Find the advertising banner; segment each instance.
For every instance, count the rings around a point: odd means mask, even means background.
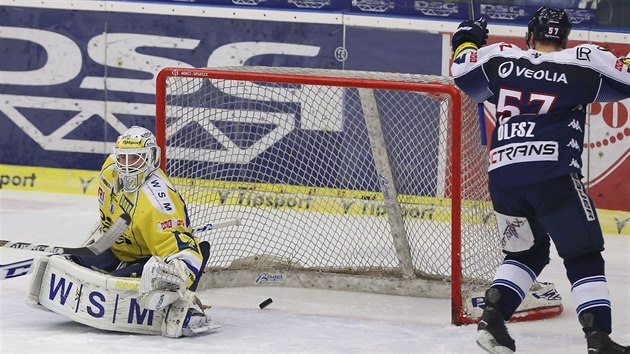
[[[441,22],[388,22],[387,26],[379,24],[386,19],[364,16],[345,17],[333,12],[327,15],[317,12],[310,16],[303,13],[271,10],[235,15],[232,7],[157,2],[150,8],[131,2],[120,2],[78,1],[73,2],[41,1],[22,6],[0,5],[0,148],[0,164],[86,171],[97,171],[112,148],[117,135],[133,124],[152,128],[155,123],[155,76],[163,67],[274,66],[303,67],[447,75],[451,52],[450,35],[460,21],[454,17]],[[586,183],[599,208],[630,211],[629,181],[630,169],[630,102],[592,104],[584,156]],[[527,17],[536,8],[525,2],[521,7],[503,8],[475,2],[479,7],[475,12],[497,17],[493,30],[514,13]],[[419,9],[451,9],[447,17],[465,15],[464,2],[407,1],[403,5]],[[29,179],[33,172],[6,172],[4,166],[1,175],[9,179],[5,186],[38,184],[44,179]],[[505,26],[511,34],[491,33],[490,41],[508,41],[524,46],[524,39],[514,37],[522,29]],[[607,41],[599,44],[619,55],[630,54],[630,45],[621,41]],[[351,1],[352,7],[368,4],[390,4],[386,1]],[[578,38],[588,39],[588,32],[584,31]]]
[[[378,15],[393,15],[423,18],[463,20],[469,18],[472,13],[476,17],[485,15],[490,21],[517,22],[526,24],[538,8],[542,5],[565,8],[573,25],[590,26],[597,24],[597,5],[592,3],[582,4],[578,1],[567,0],[545,1],[521,0],[507,1],[475,0],[472,11],[470,7],[471,1],[465,0],[436,1],[432,0],[157,0],[166,3],[182,3],[215,5],[256,8],[260,9],[269,8],[296,10],[305,10],[332,11]]]
[[[0,162],[8,164],[25,164],[49,167],[70,167],[82,169],[98,169],[119,133],[132,124],[150,127],[154,125],[155,76],[162,67],[277,66],[412,72],[440,73],[441,59],[439,55],[423,56],[421,43],[441,44],[441,35],[415,31],[400,31],[393,33],[387,30],[355,27],[347,30],[345,47],[342,27],[336,24],[280,22],[130,13],[109,13],[97,11],[71,11],[51,9],[23,9],[15,7],[0,7],[0,86],[3,99],[0,105]]]

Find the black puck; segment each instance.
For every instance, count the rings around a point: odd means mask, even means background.
[[[263,309],[270,305],[273,301],[271,298],[269,298],[259,304],[259,308],[262,309]]]

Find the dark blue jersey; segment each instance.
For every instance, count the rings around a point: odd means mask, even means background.
[[[572,173],[581,173],[586,111],[586,105],[593,102],[615,101],[630,97],[630,68],[606,49],[593,45],[585,45],[550,53],[542,53],[532,49],[524,50],[508,43],[498,43],[476,50],[472,48],[463,50],[454,61],[451,68],[456,85],[477,102],[489,101],[497,107],[497,123],[493,131],[489,155],[489,181],[496,188],[506,188],[539,182]]]

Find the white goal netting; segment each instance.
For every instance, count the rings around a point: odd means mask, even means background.
[[[455,311],[462,314],[462,293],[485,288],[502,258],[496,226],[487,190],[487,153],[481,144],[477,106],[457,90],[449,78],[435,76],[309,69],[239,67],[210,69],[164,69],[158,79],[158,115],[157,136],[163,147],[165,168],[189,206],[189,213],[194,226],[237,217],[242,225],[197,235],[211,243],[211,256],[208,267],[216,273],[205,277],[206,286],[274,285],[311,286],[422,296],[453,297]]]

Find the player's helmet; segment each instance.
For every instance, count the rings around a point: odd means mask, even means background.
[[[124,191],[129,192],[135,192],[144,182],[149,175],[158,168],[160,157],[160,148],[157,146],[155,137],[152,132],[145,128],[137,126],[132,126],[118,137],[114,149],[114,155],[116,162],[116,166]]]
[[[549,40],[558,42],[563,48],[565,48],[571,29],[571,25],[567,13],[561,9],[549,8],[542,6],[536,11],[533,17],[528,23],[528,31],[526,35],[526,43],[528,48],[533,48],[533,44],[532,40]]]

